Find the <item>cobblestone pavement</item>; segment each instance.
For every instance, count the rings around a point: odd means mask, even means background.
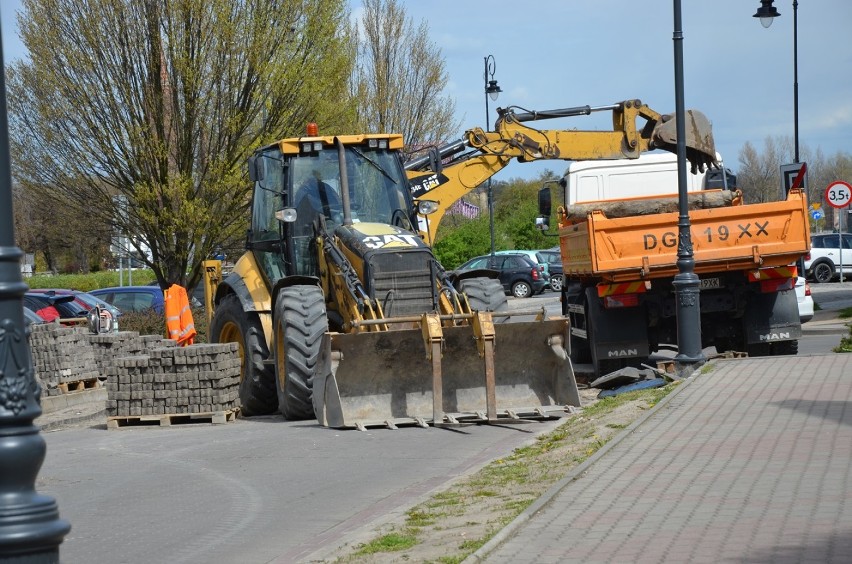
[[[760,358],[717,362],[711,371],[695,377],[586,465],[566,478],[468,560],[492,562],[775,562],[852,562],[852,355],[834,355]]]

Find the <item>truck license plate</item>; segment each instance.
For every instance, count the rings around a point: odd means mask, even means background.
[[[700,279],[700,289],[716,289],[721,288],[721,279],[718,277],[714,277],[712,278],[708,278]]]

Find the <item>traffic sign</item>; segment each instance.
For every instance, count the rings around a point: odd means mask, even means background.
[[[807,164],[803,162],[801,163],[786,164],[780,166],[783,188],[782,199],[786,199],[787,195],[792,188],[799,188],[803,190],[807,190]]]
[[[835,181],[828,185],[825,192],[825,198],[827,203],[834,208],[842,208],[848,206],[852,200],[852,185],[843,181]]]
[[[823,218],[824,216],[823,212],[820,210],[811,210],[810,214],[813,220],[817,221]]]

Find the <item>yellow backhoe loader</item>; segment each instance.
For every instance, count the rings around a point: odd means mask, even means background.
[[[207,287],[215,290],[209,333],[212,342],[237,342],[242,359],[241,403],[244,414],[265,414],[278,410],[288,419],[316,418],[323,425],[344,428],[412,424],[424,426],[563,415],[580,401],[566,346],[569,327],[564,319],[547,319],[541,310],[532,321],[507,323],[507,301],[499,281],[486,275],[451,278],[413,227],[417,213],[429,212],[428,201],[416,208],[401,159],[402,137],[394,134],[320,136],[313,130],[308,136],[282,140],[257,150],[248,162],[249,176],[254,183],[247,251],[223,279],[215,265],[205,265]]]

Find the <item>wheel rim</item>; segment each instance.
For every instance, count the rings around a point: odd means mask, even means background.
[[[515,296],[520,298],[527,297],[530,292],[530,287],[524,282],[516,283],[514,292]]]
[[[821,264],[816,267],[814,278],[820,282],[827,282],[831,277],[831,272],[829,267],[825,264]]]
[[[550,283],[551,289],[554,291],[560,291],[562,287],[561,278],[559,277],[552,277]]]
[[[238,344],[238,352],[240,360],[240,381],[244,380],[245,352],[243,337],[238,324],[228,320],[223,326],[220,332],[218,342],[223,343],[233,342]]]

